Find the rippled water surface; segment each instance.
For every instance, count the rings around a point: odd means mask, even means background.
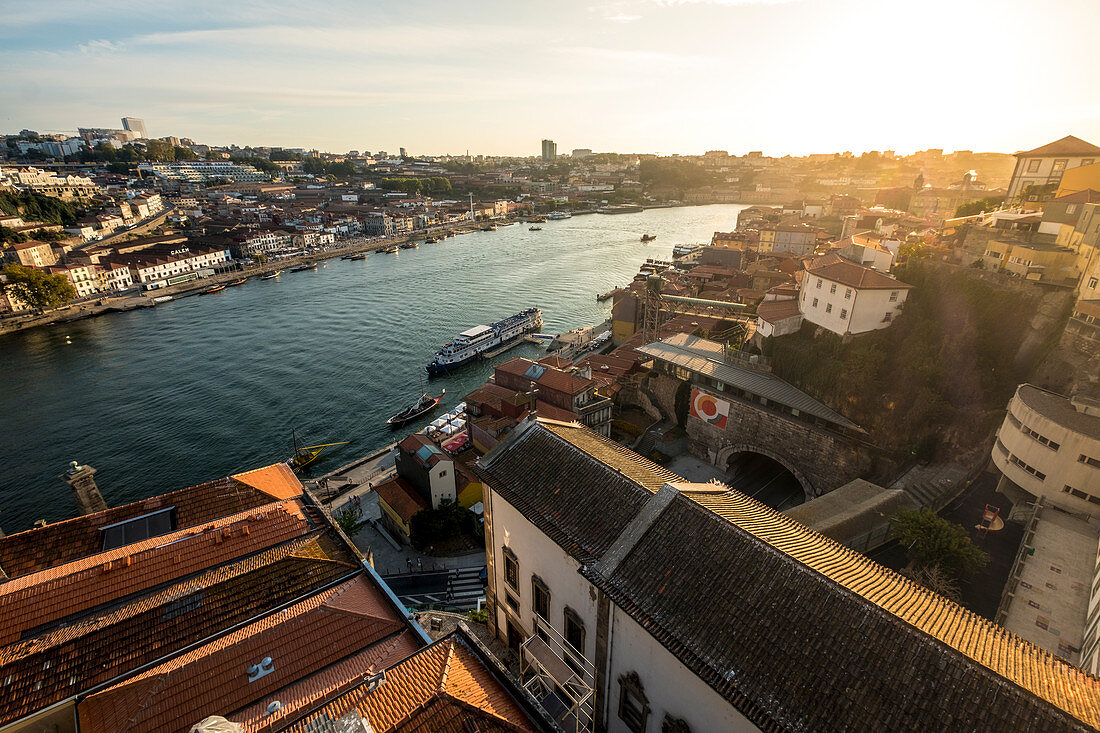
[[[53,521],[74,515],[74,500],[58,476],[74,458],[98,468],[97,482],[109,505],[114,505],[284,459],[291,453],[291,429],[310,442],[352,441],[316,463],[322,473],[390,441],[394,436],[382,422],[418,395],[425,364],[440,345],[457,332],[537,305],[544,311],[545,331],[555,333],[605,320],[611,303],[596,303],[595,294],[628,282],[646,257],[669,259],[673,244],[708,241],[714,230],[732,230],[740,205],[714,205],[610,216],[591,215],[544,223],[538,233],[521,224],[459,236],[394,255],[373,254],[365,261],[328,260],[316,271],[286,274],[274,281],[253,281],[215,294],[183,298],[160,306],[0,337],[0,430],[6,448],[0,454],[0,524],[8,533],[29,527],[38,517]],[[476,362],[428,385],[432,392],[447,388],[446,406],[453,406],[492,371],[490,362]],[[496,359],[540,354],[535,345],[523,345]],[[638,237],[648,231],[659,238],[643,245]]]

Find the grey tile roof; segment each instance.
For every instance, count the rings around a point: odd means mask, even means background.
[[[657,342],[638,347],[638,352],[712,378],[727,385],[738,388],[846,428],[860,430],[856,424],[799,389],[770,373],[731,364],[724,361],[721,344],[687,334],[681,333]]]

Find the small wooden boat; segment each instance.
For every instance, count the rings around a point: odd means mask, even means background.
[[[215,293],[225,289],[227,285],[223,284],[219,284],[210,287],[202,291],[202,295]]]
[[[410,405],[400,412],[392,416],[386,420],[386,424],[392,428],[398,428],[419,417],[426,414],[436,407],[444,398],[446,392],[445,388],[438,397],[433,397],[426,393],[422,394],[418,401]]]
[[[318,269],[318,264],[315,262],[311,263],[305,264],[292,268],[291,272],[301,272]]]
[[[226,287],[232,287],[241,285],[247,282],[248,278],[243,278],[226,284]]]
[[[529,226],[529,231],[541,231],[543,227],[537,226],[531,226],[530,228]]]
[[[413,249],[419,247],[419,243],[412,241],[414,242],[409,242],[405,243],[400,246],[401,249]]]
[[[270,273],[264,275],[260,278],[264,280],[269,280],[277,278],[282,274],[282,270],[277,270]]]
[[[351,441],[346,441],[299,447],[297,444],[296,431],[292,431],[292,438],[294,453],[287,463],[293,470],[298,471],[315,461],[326,448],[347,444]]]
[[[649,242],[655,240],[658,236],[647,233],[642,235],[640,241],[643,242]]]
[[[383,253],[391,254],[398,253],[398,248],[396,245],[392,245],[382,250]]]

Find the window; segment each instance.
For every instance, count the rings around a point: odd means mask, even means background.
[[[585,627],[583,622],[578,614],[567,606],[563,609],[564,621],[564,638],[576,652],[582,655],[584,654],[585,631]]]
[[[884,315],[883,321],[881,322],[888,322],[892,321],[892,313],[887,311]]]
[[[1100,459],[1093,458],[1085,455],[1086,454],[1080,454],[1078,460],[1078,462],[1086,464],[1096,468],[1100,468]]]
[[[1039,171],[1041,163],[1041,160],[1037,159],[1034,159],[1029,162],[1027,170],[1028,173],[1034,173]]]
[[[518,599],[514,597],[511,593],[505,591],[506,603],[513,611],[518,613],[520,610],[520,604]]]
[[[1100,280],[1096,277],[1091,277],[1088,282],[1088,288],[1096,288]]]
[[[841,319],[847,319],[847,315],[848,313],[847,309],[841,309],[841,311],[840,315]]]
[[[174,507],[162,510],[103,527],[102,549],[106,551],[172,532],[175,528]]]
[[[826,313],[831,313],[832,311],[832,304],[830,303],[826,305]]]
[[[1020,424],[1020,431],[1042,444],[1055,451],[1059,451],[1060,444],[1051,440],[1022,424]]]
[[[816,288],[821,289],[823,282],[819,277],[816,282]]]
[[[813,307],[818,307],[818,298],[814,298],[812,304]]]
[[[1094,163],[1094,159],[1083,159],[1080,166],[1084,166],[1091,165]]]
[[[619,679],[620,689],[618,715],[632,733],[640,733],[645,730],[649,711],[648,701],[644,693],[639,676],[634,671],[623,675]]]
[[[896,302],[898,297],[899,293],[898,291],[891,291],[891,294],[889,298],[889,302]]]
[[[503,547],[502,551],[504,558],[504,570],[505,582],[514,589],[518,591],[518,577],[519,571],[518,564],[518,560],[514,553],[507,547]]]
[[[852,291],[850,288],[847,288],[845,294],[845,299],[851,299]]]
[[[1069,159],[1058,159],[1054,161],[1052,168],[1052,174],[1059,174],[1063,172],[1066,168]]]
[[[666,713],[663,719],[661,729],[661,733],[691,733],[691,729],[688,723],[684,720],[680,718],[676,718]]]
[[[1018,466],[1025,471],[1033,475],[1041,481],[1044,481],[1046,477],[1045,473],[1042,472],[1031,466],[1017,457],[1016,455],[1010,454],[1009,459],[1010,462]]]
[[[1077,208],[1077,204],[1068,204],[1066,207],[1066,214],[1069,215],[1076,213]]]
[[[533,609],[536,614],[546,620],[549,620],[550,592],[549,587],[536,575],[532,575],[532,589]]]
[[[830,287],[830,294],[835,294],[837,287],[836,283],[832,283]]]

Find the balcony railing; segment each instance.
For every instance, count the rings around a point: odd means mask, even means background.
[[[545,710],[553,716],[563,730],[579,733],[592,731],[595,666],[575,649],[548,623],[536,615],[534,634],[521,644],[520,663],[524,688],[538,700]]]

